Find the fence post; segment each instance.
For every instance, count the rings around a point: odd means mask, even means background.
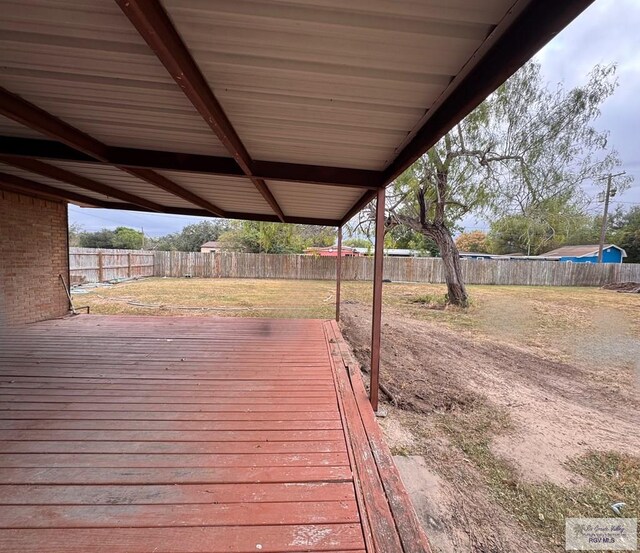
[[[102,252],[98,252],[98,282],[103,282],[104,278],[103,269],[103,254]]]
[[[70,270],[75,279],[104,282],[108,272],[109,276],[151,276],[178,277],[185,273],[221,278],[252,278],[335,279],[337,270],[333,258],[320,257],[238,253],[232,252],[212,254],[169,252],[148,252],[142,253],[119,250],[78,249],[70,248]],[[588,264],[547,261],[491,260],[462,260],[462,269],[467,284],[580,286],[600,286],[607,282],[640,281],[640,264]],[[391,258],[385,262],[388,279],[420,282],[443,283],[441,260],[436,258],[409,258],[404,260]],[[340,281],[372,279],[373,258],[340,256],[335,262],[341,264]],[[123,264],[125,255],[127,255],[127,264]]]

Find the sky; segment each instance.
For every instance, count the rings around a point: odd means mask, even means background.
[[[619,86],[614,95],[604,102],[600,118],[595,123],[596,128],[610,131],[610,145],[618,152],[623,163],[621,169],[636,178],[630,189],[614,198],[612,202],[612,208],[619,206],[627,208],[640,204],[640,0],[596,0],[591,6],[535,56],[541,64],[544,76],[552,84],[562,82],[568,88],[584,83],[587,75],[594,65],[616,63]],[[179,231],[186,225],[203,219],[194,217],[86,208],[69,205],[69,221],[79,225],[88,231],[126,226],[144,230],[145,235],[156,236]],[[486,223],[469,217],[465,222],[466,230],[488,230]],[[595,198],[600,188],[589,182],[584,186],[588,194]],[[601,205],[594,201],[593,210],[599,210]]]

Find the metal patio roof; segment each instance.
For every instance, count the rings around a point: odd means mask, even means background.
[[[0,0],[0,187],[99,207],[329,225],[342,225],[489,94],[587,6],[591,0],[349,0],[148,0]]]

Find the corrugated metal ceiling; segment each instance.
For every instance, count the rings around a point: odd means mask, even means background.
[[[53,165],[65,169],[75,174],[86,177],[120,190],[146,198],[161,205],[174,207],[193,208],[193,205],[185,200],[162,190],[125,172],[110,166],[99,164],[93,164],[66,162],[47,162]]]
[[[330,219],[339,220],[362,195],[363,191],[358,189],[320,185],[311,185],[298,183],[266,181],[285,213],[295,213],[302,217],[317,217],[318,212],[322,211],[322,216]]]
[[[0,171],[12,175],[31,181],[58,189],[75,193],[102,201],[106,201],[118,203],[123,203],[118,200],[106,195],[86,190],[82,188],[64,183],[58,180],[39,175],[35,175],[28,171],[5,164],[0,161]]]
[[[0,64],[3,68],[0,78],[2,86],[98,139],[110,145],[221,155],[225,155],[226,151],[199,116],[115,3],[102,0],[84,0],[11,1],[3,0],[0,5]]]
[[[435,2],[379,2],[373,10],[368,0],[345,3],[313,2],[255,2],[239,0],[194,1],[188,0],[165,0],[164,5],[194,58],[253,157],[259,159],[382,170],[393,157],[395,150],[480,44],[512,3],[507,0],[480,3],[484,9],[468,9],[478,2],[454,2],[442,18]],[[481,22],[465,19],[465,11],[472,11]]]
[[[221,177],[201,174],[171,171],[158,171],[163,175],[180,185],[206,199],[226,211],[243,212],[262,214],[272,214],[273,212],[270,207],[258,192],[253,184],[245,178]]]
[[[181,152],[241,160],[235,170],[224,174],[251,173],[252,160],[377,171],[381,177],[426,119],[433,115],[465,76],[524,9],[536,4],[533,0],[275,0],[163,0],[161,4],[97,0],[0,0],[0,86],[110,147],[156,150],[177,154],[171,167],[180,167]],[[142,180],[109,165],[77,163],[54,157],[49,163],[176,211],[189,209],[245,213],[247,217],[274,219],[280,207],[286,219],[313,219],[337,223],[349,212],[367,189],[296,182],[307,177],[297,173],[286,182],[268,180],[264,191],[260,179],[180,171],[147,171]],[[4,137],[43,138],[23,116],[4,110],[10,118],[0,117],[0,132]],[[250,159],[244,163],[232,136],[201,107],[213,92]],[[102,200],[106,197],[17,169],[5,168],[5,172]],[[163,17],[179,36],[175,43],[156,26]],[[177,55],[179,70],[171,69],[171,55],[181,48],[180,38],[187,50]],[[47,128],[35,126],[56,140],[75,145]],[[556,9],[552,3],[544,10],[541,22]],[[192,57],[197,78],[185,68]],[[168,58],[159,51],[167,44],[172,44]],[[564,25],[571,19],[559,14],[557,25]],[[154,35],[167,40],[152,48]],[[581,7],[573,0],[572,18]],[[156,186],[148,181],[170,179]],[[138,21],[133,11],[146,12]]]

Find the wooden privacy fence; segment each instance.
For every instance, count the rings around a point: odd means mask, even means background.
[[[155,252],[154,276],[179,277],[188,276],[210,278],[275,278],[309,280],[335,280],[336,258],[296,255],[230,253]],[[462,259],[461,263],[466,282],[470,284],[580,286],[600,286],[609,282],[640,281],[640,264],[595,264],[529,260],[476,260]],[[384,278],[394,281],[440,283],[445,282],[440,258],[396,258],[386,257],[384,261]],[[373,280],[373,259],[369,257],[346,257],[342,263],[342,279],[347,280]]]
[[[211,253],[122,250],[100,250],[85,248],[70,248],[71,284],[150,276],[169,277],[237,278],[276,278],[302,280],[335,280],[336,258],[298,255],[231,253]],[[469,284],[515,285],[590,286],[598,286],[612,282],[640,281],[640,264],[596,264],[525,260],[476,260],[462,259],[461,263],[465,281]],[[392,281],[438,283],[445,282],[440,258],[396,258],[386,257],[384,263],[384,278]],[[343,280],[373,280],[373,259],[369,257],[343,258],[342,275]]]
[[[114,249],[70,248],[70,268],[71,284],[80,284],[90,282],[102,282],[114,280],[139,277],[154,276],[154,252],[134,250]]]

